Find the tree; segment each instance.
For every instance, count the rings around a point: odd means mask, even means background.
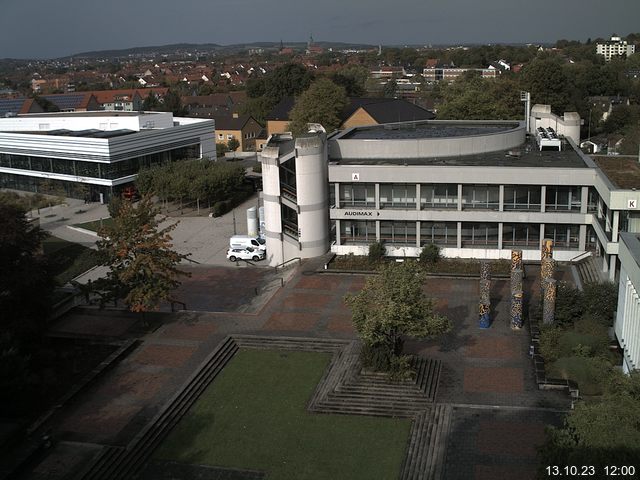
[[[290,120],[289,128],[295,134],[299,134],[305,132],[307,123],[319,123],[329,132],[338,128],[341,122],[341,114],[348,101],[344,87],[338,86],[326,78],[322,78],[313,83],[296,101],[293,108],[290,113]]]
[[[384,84],[383,91],[383,96],[386,98],[395,98],[396,94],[397,86],[397,82],[394,80],[390,80]]]
[[[234,152],[240,147],[240,143],[237,139],[233,138],[227,142],[227,147],[230,152]]]
[[[516,81],[506,76],[493,79],[483,79],[476,75],[469,75],[458,78],[453,84],[441,86],[439,93],[442,99],[442,104],[438,109],[438,119],[461,119],[470,120],[493,119],[521,119],[524,115],[524,110],[520,101],[520,89]]]
[[[450,330],[451,325],[448,319],[434,312],[433,302],[425,296],[423,285],[426,278],[425,273],[416,262],[407,261],[400,263],[390,263],[382,266],[379,270],[379,274],[368,279],[364,287],[358,294],[346,296],[345,301],[351,307],[353,322],[364,345],[363,351],[373,355],[368,358],[363,357],[363,364],[387,371],[393,368],[395,361],[401,356],[404,336],[422,338],[442,334]]]
[[[38,227],[32,225],[27,221],[24,210],[16,205],[0,204],[0,261],[0,314],[2,331],[11,333],[14,337],[26,337],[39,334],[50,309],[50,299],[54,286],[54,280],[46,260],[41,251],[41,243],[48,235]]]
[[[531,98],[533,103],[546,104],[550,105],[555,112],[563,113],[570,105],[568,99],[571,95],[571,84],[567,75],[559,59],[548,57],[538,58],[526,65],[522,72],[523,88],[531,93]]]
[[[189,256],[175,252],[172,248],[170,232],[175,228],[176,224],[159,228],[158,210],[153,206],[150,196],[145,196],[137,205],[127,200],[123,201],[120,211],[113,224],[102,228],[99,232],[101,239],[97,241],[98,254],[102,264],[110,268],[107,277],[96,282],[96,290],[102,295],[103,301],[123,298],[130,310],[136,312],[144,312],[156,309],[160,302],[169,298],[171,292],[180,285],[179,277],[189,275],[177,268],[178,264]]]
[[[546,442],[540,450],[541,465],[595,465],[599,472],[606,465],[637,465],[640,458],[640,428],[640,374],[634,373],[628,376],[613,370],[605,381],[606,391],[601,399],[580,403],[569,413],[562,428],[548,428]]]

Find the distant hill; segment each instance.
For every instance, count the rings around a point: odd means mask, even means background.
[[[222,45],[212,43],[200,44],[195,44],[185,43],[156,46],[135,47],[124,49],[83,52],[70,55],[64,58],[74,57],[75,58],[112,58],[132,56],[157,55],[174,54],[178,52],[195,53],[213,52],[226,53],[232,53],[253,48],[276,49],[280,47],[280,42],[253,42],[244,44]],[[359,49],[374,48],[372,45],[337,42],[330,42],[318,41],[313,43],[326,49],[330,48],[337,49]],[[284,47],[303,48],[306,46],[306,42],[285,42]]]

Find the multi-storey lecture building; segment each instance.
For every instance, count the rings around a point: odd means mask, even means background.
[[[72,197],[107,201],[112,195],[133,182],[142,167],[178,160],[210,157],[215,159],[215,141],[214,122],[210,120],[178,118],[167,112],[129,112],[93,111],[86,112],[29,114],[0,118],[0,188],[7,188],[47,193],[54,191]]]
[[[384,239],[389,256],[416,257],[424,245],[434,243],[440,246],[444,256],[468,258],[510,258],[510,249],[522,249],[525,260],[539,260],[542,238],[552,238],[555,246],[554,257],[558,260],[569,260],[589,251],[600,257],[602,270],[614,279],[618,263],[619,231],[640,231],[640,190],[619,186],[610,179],[606,169],[578,150],[580,119],[574,112],[555,117],[548,106],[534,105],[528,121],[427,121],[353,128],[327,136],[323,133],[311,133],[295,139],[286,134],[273,136],[262,153],[265,219],[269,261],[273,266],[294,257],[313,257],[332,251],[338,254],[366,254],[372,242]]]

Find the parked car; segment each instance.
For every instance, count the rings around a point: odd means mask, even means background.
[[[262,238],[258,237],[254,237],[246,235],[235,235],[230,238],[229,245],[231,249],[250,249],[266,251],[266,241]]]
[[[227,257],[230,261],[234,262],[239,259],[244,260],[248,260],[257,261],[261,260],[265,258],[265,252],[262,250],[255,250],[251,248],[239,249],[241,248],[233,248],[228,250]]]

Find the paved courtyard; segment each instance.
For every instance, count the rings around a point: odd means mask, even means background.
[[[140,345],[52,419],[50,426],[58,444],[25,478],[65,478],[60,472],[80,469],[95,453],[97,445],[124,446],[145,426],[223,338],[232,333],[350,339],[356,338],[344,296],[362,289],[367,276],[315,273],[316,262],[308,262],[281,275],[284,287],[271,270],[240,267],[194,266],[192,276],[175,295],[189,307],[187,312],[155,314],[147,333],[140,333],[139,319],[128,314],[79,311],[60,320],[53,328],[59,334],[139,338]],[[539,391],[534,381],[532,363],[528,356],[528,331],[511,331],[508,324],[508,281],[494,280],[492,291],[493,325],[484,331],[477,327],[478,279],[429,278],[424,289],[434,300],[437,310],[454,321],[454,331],[435,340],[407,341],[406,351],[442,360],[443,368],[435,402],[453,405],[453,416],[447,448],[445,479],[532,479],[536,467],[535,446],[543,441],[544,424],[558,424],[569,404],[566,394]],[[538,290],[536,267],[528,267],[525,288],[530,296]]]

